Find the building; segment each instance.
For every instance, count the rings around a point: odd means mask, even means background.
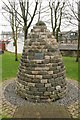
[[[6,31],[2,31],[1,36],[1,40],[0,41],[5,41],[5,48],[6,50],[11,52],[15,52],[14,40],[13,40],[12,36],[12,32],[10,31],[4,32]],[[18,42],[17,43],[18,49],[18,53],[22,53],[23,49],[24,41],[23,37],[23,33],[20,33],[18,37]]]
[[[6,40],[8,41],[0,40],[0,53],[4,53],[5,50],[6,52],[6,45],[11,41]]]
[[[62,55],[65,56],[77,56],[77,52],[78,46],[77,44],[59,44],[59,50],[60,50]]]
[[[77,43],[78,35],[78,31],[69,31],[65,32],[61,32],[59,33],[59,37],[58,40],[59,38],[59,43],[72,43],[76,44]]]

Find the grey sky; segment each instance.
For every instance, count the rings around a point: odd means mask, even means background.
[[[3,31],[10,31],[11,29],[9,25],[9,21],[8,23],[7,21],[3,16],[1,12],[2,12],[1,8],[2,10],[2,5],[3,5],[1,0],[0,5],[0,33]],[[66,31],[71,29],[75,29],[78,28],[73,25],[70,26],[66,27],[63,26],[61,29],[64,31]],[[47,0],[43,0],[43,5],[41,6],[47,5]],[[35,18],[33,24],[35,24],[37,18]],[[47,24],[49,29],[51,29],[49,24]],[[3,1],[7,3],[7,0],[3,0]],[[72,0],[73,3],[77,0]],[[48,19],[47,16],[46,19]],[[44,16],[43,14],[42,16]],[[45,20],[45,17],[44,18]],[[65,21],[64,22],[65,24]],[[5,25],[5,26],[4,27],[4,25]],[[6,27],[6,25],[7,25],[7,26]],[[71,0],[70,0],[70,1],[71,1]]]

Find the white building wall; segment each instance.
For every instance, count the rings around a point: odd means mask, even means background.
[[[15,52],[15,46],[13,45],[14,41],[12,39],[10,43],[9,41],[9,44],[6,45],[6,50],[11,52]],[[22,41],[20,40],[22,39],[18,39],[18,45],[17,43],[18,46],[17,51],[18,49],[18,53],[22,53],[23,49],[24,42]]]

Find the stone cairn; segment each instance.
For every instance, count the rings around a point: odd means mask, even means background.
[[[58,48],[58,44],[50,32],[47,28],[44,22],[40,21],[35,25],[31,31],[31,32],[28,37],[28,39],[26,45],[26,49],[24,50],[23,51],[20,64],[18,73],[16,82],[17,84],[17,89],[16,89],[18,94],[22,97],[30,101],[37,102],[47,102],[54,101],[65,96],[67,90],[65,76],[65,68],[63,62],[62,57]]]

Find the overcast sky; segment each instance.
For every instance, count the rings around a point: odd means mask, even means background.
[[[1,12],[2,12],[2,8],[3,4],[0,0],[0,35],[2,31],[10,31],[11,29],[9,23],[3,16]],[[76,28],[78,28],[73,25],[66,27],[63,26],[61,29],[64,31],[76,29]],[[47,0],[43,0],[43,6],[46,5],[47,5]],[[51,29],[49,24],[47,24],[49,29]],[[7,3],[7,0],[2,0],[6,3]],[[35,18],[33,25],[34,24],[36,20]],[[76,0],[71,0],[74,2]],[[47,17],[46,18],[47,20]],[[44,19],[45,19],[45,18],[44,17]],[[64,22],[65,22],[65,21],[64,20]]]

